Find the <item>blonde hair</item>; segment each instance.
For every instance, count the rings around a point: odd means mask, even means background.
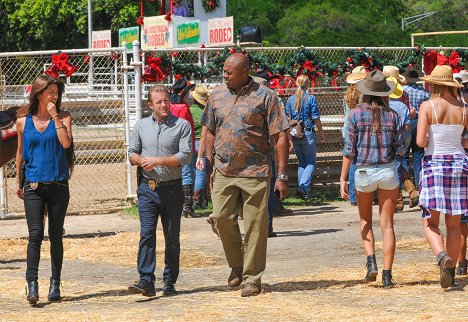
[[[381,112],[383,111],[392,112],[392,116],[393,115],[393,111],[389,108],[383,98],[378,96],[364,95],[361,102],[369,104],[371,107],[372,116],[373,124],[373,132],[376,133],[381,133]]]
[[[429,91],[430,93],[430,98],[433,99],[441,97],[446,93],[444,92],[448,92],[449,96],[454,97],[452,98],[457,98],[456,93],[457,92],[453,90],[453,87],[449,86],[441,85],[430,83]]]
[[[352,109],[359,103],[360,93],[357,89],[355,84],[350,84],[347,88],[345,93],[344,96],[347,106],[351,109]]]
[[[308,77],[306,75],[302,74],[296,79],[296,83],[298,87],[295,93],[296,97],[295,108],[296,113],[298,111],[302,102],[303,95],[303,91],[305,91],[309,85],[310,82]]]

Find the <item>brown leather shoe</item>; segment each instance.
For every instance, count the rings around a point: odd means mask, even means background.
[[[440,268],[440,283],[441,287],[445,289],[452,285],[453,280],[451,271],[455,268],[455,265],[453,260],[449,256],[445,255],[441,260],[439,264]]]
[[[246,283],[243,289],[242,290],[241,296],[243,297],[256,296],[260,294],[261,292],[261,286],[257,285],[253,283]]]
[[[243,268],[241,267],[237,267],[239,268],[233,268],[232,267],[231,272],[228,278],[228,286],[232,288],[233,288],[237,287],[241,285],[243,280],[242,278]]]
[[[274,211],[274,216],[288,216],[293,215],[293,210],[291,209],[286,208],[282,207],[280,207]]]

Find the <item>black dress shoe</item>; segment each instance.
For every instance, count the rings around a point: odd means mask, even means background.
[[[29,281],[27,286],[28,292],[27,297],[27,301],[32,305],[36,305],[39,299],[38,288],[38,282],[36,281]]]
[[[141,294],[144,296],[149,296],[147,297],[155,296],[156,294],[154,286],[154,284],[142,279],[137,283],[129,286],[128,291],[134,294]]]
[[[51,278],[50,281],[50,285],[49,290],[48,299],[50,302],[54,301],[58,301],[61,299],[60,290],[60,279],[55,279]]]
[[[172,296],[177,294],[177,292],[175,288],[173,283],[168,283],[170,282],[166,283],[165,284],[163,290],[163,295],[166,296]]]
[[[367,282],[371,282],[376,281],[376,279],[378,272],[377,266],[376,259],[375,255],[370,255],[367,257],[367,261],[366,265],[367,269],[367,273],[365,277],[365,281]]]
[[[268,236],[268,238],[273,238],[278,236],[276,232],[272,231],[269,231]]]

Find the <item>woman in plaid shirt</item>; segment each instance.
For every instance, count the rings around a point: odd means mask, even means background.
[[[455,283],[455,262],[459,255],[461,235],[460,224],[461,215],[468,213],[468,158],[464,150],[461,137],[464,129],[468,127],[468,118],[466,114],[466,104],[457,99],[456,89],[463,86],[453,80],[452,68],[445,66],[436,66],[430,76],[420,78],[430,84],[430,99],[422,103],[419,114],[416,142],[419,146],[426,148],[422,164],[422,170],[419,188],[420,192],[419,205],[423,211],[424,233],[440,268],[440,284],[442,288],[447,288]],[[441,213],[445,215],[445,224],[447,231],[446,245],[444,245],[442,233],[439,228],[439,221]]]
[[[378,273],[374,245],[375,241],[372,225],[372,206],[375,190],[378,195],[380,214],[380,222],[383,238],[384,268],[382,278],[383,287],[390,287],[394,285],[391,274],[396,244],[393,226],[393,219],[399,187],[398,172],[394,162],[397,154],[403,155],[405,151],[402,130],[398,115],[389,108],[389,95],[394,91],[395,83],[387,81],[383,73],[377,70],[370,73],[368,78],[357,83],[357,88],[363,95],[363,103],[356,106],[348,115],[342,168],[340,180],[340,188],[342,197],[348,200],[348,185],[346,180],[351,163],[355,164],[355,185],[360,221],[361,238],[367,258],[367,273],[365,277],[366,282],[375,281]]]

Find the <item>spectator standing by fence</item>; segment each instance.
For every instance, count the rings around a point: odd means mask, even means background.
[[[396,244],[393,226],[393,217],[400,183],[398,179],[396,166],[394,162],[396,154],[404,155],[404,147],[398,115],[390,109],[388,97],[394,90],[395,84],[387,80],[382,72],[375,70],[364,80],[359,81],[356,85],[358,90],[363,94],[362,104],[358,104],[349,114],[347,120],[347,132],[345,136],[345,144],[343,152],[343,161],[340,182],[340,190],[343,198],[349,199],[348,187],[346,180],[351,162],[356,164],[355,185],[360,221],[361,238],[367,258],[367,273],[364,281],[375,281],[378,273],[375,251],[375,242],[372,224],[372,205],[375,191],[377,191],[380,215],[380,222],[383,238],[384,269],[382,276],[382,283],[384,287],[390,287],[394,285],[392,278],[392,268]]]
[[[419,113],[417,136],[417,144],[422,148],[426,148],[422,166],[422,172],[420,184],[420,197],[419,204],[423,211],[422,215],[423,219],[425,236],[435,256],[440,269],[440,284],[442,288],[447,288],[455,283],[455,262],[459,255],[461,234],[460,227],[460,217],[468,212],[468,159],[461,142],[461,137],[464,129],[468,127],[467,106],[457,98],[455,89],[463,86],[453,80],[452,68],[445,66],[436,66],[430,76],[420,78],[430,85],[430,99],[422,104]],[[440,214],[445,214],[445,225],[447,230],[446,245],[444,246],[443,238],[439,226]]]
[[[72,131],[72,119],[69,112],[61,110],[62,95],[64,90],[64,84],[59,80],[47,75],[41,75],[33,82],[30,94],[28,116],[17,119],[18,146],[16,160],[17,195],[24,200],[24,204],[29,234],[26,276],[28,293],[27,300],[31,305],[35,305],[39,299],[38,278],[38,272],[41,246],[44,235],[44,211],[47,206],[49,229],[48,233],[51,250],[51,273],[48,301],[57,301],[61,299],[60,288],[61,274],[63,259],[63,243],[62,238],[64,221],[69,201],[69,190],[68,181],[72,172],[74,159]],[[24,181],[20,178],[23,170]],[[24,170],[20,169],[24,162]]]
[[[275,94],[272,90],[253,81],[249,74],[249,62],[247,57],[240,53],[234,53],[226,59],[223,69],[225,83],[214,89],[210,96],[203,119],[203,124],[207,126],[206,141],[207,168],[212,164],[213,157],[212,152],[215,146],[214,167],[212,178],[212,187],[213,215],[231,272],[227,282],[230,287],[237,287],[245,282],[241,295],[246,296],[258,295],[261,291],[261,278],[265,269],[268,232],[267,206],[270,181],[272,148],[270,144],[270,137],[275,136],[278,153],[278,177],[275,182],[275,190],[279,190],[281,199],[288,194],[287,176],[288,144],[286,131],[289,127],[287,120]],[[242,206],[245,236],[243,240],[233,214],[237,213]]]
[[[181,179],[182,173],[181,168],[190,162],[192,156],[191,133],[191,127],[188,121],[171,114],[170,109],[169,94],[166,88],[161,85],[150,88],[148,95],[148,106],[152,112],[151,116],[137,121],[133,130],[129,148],[129,157],[131,164],[141,168],[138,188],[137,189],[140,226],[140,239],[137,263],[140,280],[128,288],[130,292],[154,297],[155,293],[154,285],[155,279],[154,271],[156,264],[156,229],[158,217],[161,217],[165,241],[165,266],[163,274],[163,295],[172,295],[176,294],[175,284],[179,274],[180,242],[180,227],[182,207],[184,198]]]
[[[316,169],[316,138],[315,131],[318,131],[321,138],[321,143],[325,142],[325,138],[319,114],[317,101],[315,96],[308,94],[307,91],[310,85],[310,79],[305,75],[300,75],[296,81],[298,87],[295,94],[288,98],[286,105],[286,114],[289,119],[301,122],[305,133],[299,138],[291,132],[294,148],[298,161],[298,187],[296,191],[298,195],[301,199],[306,200],[310,198],[310,187],[314,173]]]

